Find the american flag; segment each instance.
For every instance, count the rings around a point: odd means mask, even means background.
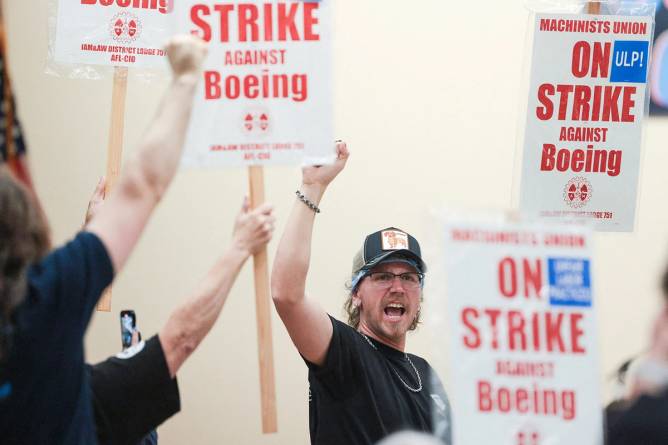
[[[7,165],[17,178],[32,189],[32,183],[26,161],[25,157],[26,153],[26,149],[20,124],[16,115],[16,108],[13,96],[7,67],[6,46],[6,41],[4,29],[4,25],[0,22],[0,92],[1,96],[0,109],[0,160],[7,163]]]
[[[17,117],[16,108],[11,86],[7,61],[7,43],[2,13],[0,9],[0,168],[7,166],[17,179],[25,185],[32,193],[35,202],[43,216],[45,216],[34,189],[28,165],[26,148],[20,123]]]

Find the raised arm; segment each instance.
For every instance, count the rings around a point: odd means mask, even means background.
[[[305,297],[305,283],[310,261],[312,236],[315,212],[301,201],[296,199],[275,256],[271,279],[272,296],[276,308],[293,342],[301,354],[310,362],[321,365],[324,361],[332,334],[332,325],[326,313],[317,302]],[[326,188],[344,167],[349,156],[346,144],[342,142],[337,142],[337,160],[331,165],[303,167],[301,193],[314,204],[319,205]]]
[[[116,187],[107,198],[106,202],[85,229],[96,234],[106,246],[116,272],[121,269],[135,245],[155,207],[162,197],[177,169],[180,160],[191,111],[193,99],[206,49],[205,43],[193,36],[176,36],[167,44],[167,53],[173,74],[173,79],[148,129],[141,142],[137,155],[126,164]]]
[[[209,271],[188,300],[174,311],[159,334],[159,338],[164,351],[170,374],[173,378],[180,367],[197,347],[210,330],[220,314],[230,290],[242,266],[249,256],[258,252],[271,238],[274,226],[274,219],[271,206],[266,203],[252,211],[248,210],[247,199],[236,221],[232,243],[228,249]]]

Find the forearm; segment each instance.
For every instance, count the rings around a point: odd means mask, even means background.
[[[230,290],[241,268],[250,254],[235,247],[231,247],[217,262],[202,281],[191,297],[171,314],[169,319],[161,331],[159,336],[171,376],[175,376],[179,368],[198,346],[211,329],[220,314]]]
[[[193,103],[193,97],[196,90],[198,77],[195,73],[187,73],[174,78],[164,96],[155,116],[141,141],[136,166],[146,183],[154,194],[157,201],[161,198],[176,172],[180,161]]]
[[[275,256],[271,278],[272,297],[277,304],[284,303],[293,303],[303,300],[305,293],[305,284],[310,262],[312,235],[315,217],[315,212],[296,198]],[[302,185],[300,191],[310,200],[318,206],[326,188],[319,186],[310,186]]]

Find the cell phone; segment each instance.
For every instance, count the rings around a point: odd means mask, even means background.
[[[122,348],[125,349],[130,348],[132,340],[132,336],[136,328],[136,313],[132,310],[122,310],[120,313],[121,337],[122,341]]]

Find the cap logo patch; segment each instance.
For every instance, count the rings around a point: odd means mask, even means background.
[[[408,235],[404,232],[392,230],[387,230],[382,232],[382,250],[391,250],[408,249]]]

